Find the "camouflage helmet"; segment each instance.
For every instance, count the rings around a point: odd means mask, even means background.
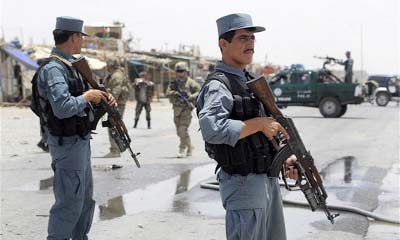
[[[189,68],[187,63],[185,62],[179,62],[175,64],[175,71],[189,71]]]

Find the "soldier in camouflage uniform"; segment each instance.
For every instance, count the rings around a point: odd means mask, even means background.
[[[112,94],[115,98],[117,102],[118,106],[118,110],[122,117],[124,113],[127,100],[128,100],[129,91],[128,82],[122,67],[117,59],[109,59],[107,62],[107,68],[108,74],[104,81],[104,85],[107,91]],[[103,157],[109,158],[116,157],[120,157],[119,149],[111,135],[110,128],[109,130],[109,138],[111,147],[110,148],[110,152]]]
[[[149,130],[151,127],[151,119],[150,115],[151,107],[150,105],[154,94],[154,84],[150,79],[150,73],[146,72],[142,72],[139,74],[140,78],[135,80],[135,96],[137,103],[136,105],[135,118],[134,128],[138,127],[137,126],[142,109],[145,108],[146,112],[146,113],[147,126]]]
[[[194,107],[194,103],[199,93],[200,89],[200,85],[192,79],[188,77],[188,73],[189,69],[186,62],[179,62],[175,65],[176,79],[171,81],[168,86],[166,93],[170,101],[173,105],[174,117],[174,121],[177,130],[177,134],[180,139],[178,158],[183,158],[186,150],[186,156],[191,156],[193,149],[188,131],[189,126],[192,118],[192,111]]]

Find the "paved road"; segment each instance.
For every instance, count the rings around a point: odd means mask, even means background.
[[[95,239],[224,239],[224,211],[219,200],[218,192],[199,188],[199,183],[206,180],[214,180],[213,171],[215,164],[206,156],[196,120],[192,123],[191,132],[196,148],[193,157],[182,159],[175,158],[178,151],[178,140],[172,120],[172,111],[168,102],[164,100],[153,104],[153,129],[147,131],[143,115],[138,129],[133,129],[134,103],[129,102],[125,118],[133,140],[134,149],[141,152],[139,159],[144,167],[138,170],[126,154],[120,159],[97,158],[108,152],[108,139],[106,130],[99,128],[92,143],[95,190],[94,197],[98,205],[90,236]],[[356,106],[350,106],[345,116],[338,119],[326,119],[321,117],[317,109],[301,107],[291,107],[282,111],[293,118],[306,146],[310,149],[323,176],[329,196],[328,203],[354,206],[390,217],[399,219],[399,108],[392,104],[384,108],[364,104]],[[1,107],[1,239],[45,239],[49,208],[53,201],[51,172],[49,155],[41,152],[36,146],[39,136],[38,121],[27,108]],[[285,206],[285,213],[288,239],[399,239],[399,226],[374,221],[351,213],[341,213],[334,226],[330,224],[322,212],[312,212],[308,209]],[[303,200],[301,193],[288,193],[282,189],[285,198]],[[121,164],[123,168],[115,170],[108,169],[111,164]]]

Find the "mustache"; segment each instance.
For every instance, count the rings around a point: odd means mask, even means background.
[[[248,48],[250,49],[245,49],[244,53],[251,53],[249,52],[254,53],[254,48]]]

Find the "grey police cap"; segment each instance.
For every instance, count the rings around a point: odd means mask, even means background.
[[[251,16],[249,14],[241,13],[237,13],[233,14],[230,14],[222,17],[216,20],[218,31],[218,35],[219,37],[225,33],[230,31],[235,30],[250,28],[255,28],[255,32],[261,32],[265,30],[265,28],[260,26],[254,26],[252,20]]]
[[[82,30],[83,24],[83,20],[71,17],[67,17],[63,16],[64,17],[57,17],[56,21],[56,25],[55,30],[60,30],[74,32],[80,33],[86,36],[88,36],[88,34],[84,33]]]

